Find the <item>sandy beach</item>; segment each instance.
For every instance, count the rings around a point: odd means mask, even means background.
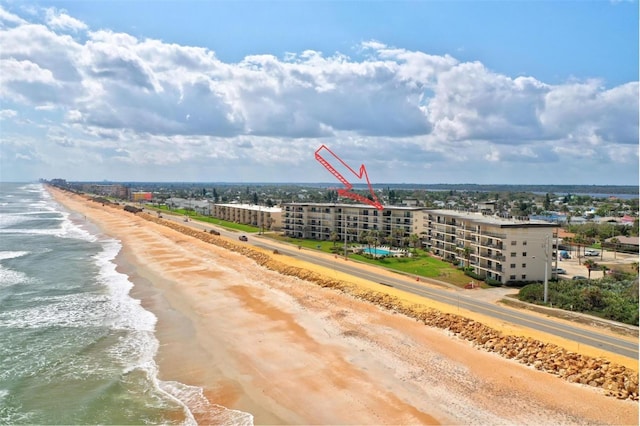
[[[155,330],[161,345],[156,360],[160,369],[160,379],[202,388],[209,405],[191,407],[199,424],[220,423],[233,412],[211,410],[212,404],[252,414],[257,424],[638,424],[638,402],[607,397],[601,389],[570,383],[552,375],[481,350],[443,330],[429,327],[402,315],[395,314],[335,290],[266,269],[245,256],[196,239],[123,211],[121,207],[110,207],[49,188],[56,200],[77,215],[78,220],[89,220],[106,234],[120,240],[124,246],[117,260],[120,271],[129,275],[135,286],[131,294],[159,319]]]

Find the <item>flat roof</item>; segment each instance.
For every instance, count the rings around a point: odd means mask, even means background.
[[[494,215],[488,215],[474,212],[458,211],[442,209],[424,209],[425,212],[443,215],[471,221],[503,227],[560,227],[557,223],[533,219],[524,219],[505,218]]]
[[[269,207],[260,205],[248,204],[223,203],[215,203],[214,206],[220,206],[236,208],[248,210],[259,211],[274,213],[279,213],[283,210],[279,207]]]
[[[303,206],[308,206],[331,207],[351,208],[372,209],[377,209],[374,206],[366,204],[358,204],[336,203],[321,203],[299,202],[287,202],[282,205]],[[383,206],[385,210],[412,210],[410,211],[424,210],[424,207],[408,206]]]

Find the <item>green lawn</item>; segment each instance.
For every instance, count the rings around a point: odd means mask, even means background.
[[[409,274],[424,277],[431,278],[456,285],[463,286],[473,280],[451,264],[433,257],[423,250],[418,250],[410,257],[398,258],[392,257],[381,259],[373,259],[357,254],[349,253],[348,257],[351,259]],[[267,234],[268,237],[284,242],[301,246],[305,248],[322,251],[328,253],[344,254],[344,242],[339,242],[323,241],[296,239],[276,234]],[[486,285],[482,282],[479,282],[483,287]]]
[[[399,258],[392,257],[381,259],[373,259],[361,255],[350,253],[348,257],[352,259],[404,273],[438,280],[459,286],[463,286],[473,280],[449,263],[440,260],[431,256],[423,250],[417,250],[413,257]],[[303,247],[328,253],[344,254],[344,243],[340,242],[309,240],[291,238],[275,233],[268,233],[264,236],[280,241]],[[170,210],[165,206],[146,206],[146,208],[169,212],[181,215],[186,215],[195,220],[211,223],[225,228],[234,229],[248,233],[258,233],[260,229],[252,226],[225,221],[207,216],[198,215],[193,211],[181,209]],[[478,282],[482,287],[487,286],[482,282]]]
[[[226,228],[248,233],[255,233],[260,231],[260,228],[249,225],[226,221],[208,216],[205,216],[198,214],[192,210],[178,209],[169,209],[166,205],[152,206],[148,205],[144,207],[151,210],[166,211],[174,214],[190,216],[191,219],[216,225]]]

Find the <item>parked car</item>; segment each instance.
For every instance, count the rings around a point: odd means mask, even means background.
[[[588,280],[588,278],[584,276],[576,276],[572,277],[572,280]]]
[[[553,268],[552,270],[552,274],[566,274],[566,270],[565,270],[561,268]]]
[[[241,235],[240,237],[239,235],[239,240],[241,241],[245,241],[244,242],[248,241],[248,240],[247,236],[243,235]]]
[[[601,253],[597,250],[591,249],[586,249],[584,255],[587,256],[599,256],[600,254]]]

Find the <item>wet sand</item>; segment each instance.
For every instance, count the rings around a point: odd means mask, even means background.
[[[202,387],[209,402],[253,414],[257,424],[638,424],[638,403],[606,397],[600,389],[572,384],[551,375],[480,350],[442,330],[430,328],[401,315],[394,314],[334,290],[270,271],[241,255],[179,233],[116,208],[101,205],[51,189],[55,198],[69,209],[87,217],[106,234],[121,240],[124,246],[117,260],[121,271],[128,274],[134,283],[133,296],[158,317],[157,331],[160,347],[157,357],[161,379]],[[193,408],[200,424],[216,423],[216,419]]]

